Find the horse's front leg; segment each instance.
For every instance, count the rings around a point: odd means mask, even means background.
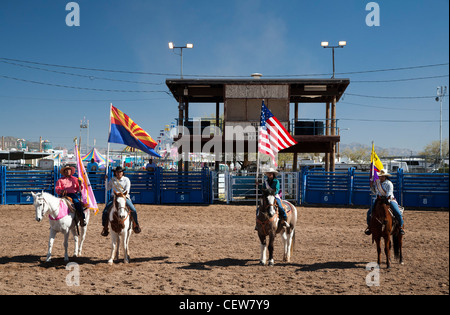
[[[261,246],[260,264],[264,266],[266,263],[266,252],[267,248],[266,237],[267,236],[259,235]]]
[[[122,238],[122,242],[124,253],[124,263],[129,263],[128,254],[128,244],[127,240],[128,236],[128,231],[125,231],[125,232]]]
[[[50,227],[50,232],[48,246],[48,251],[46,259],[46,262],[50,262],[51,261],[51,257],[52,249],[55,237],[57,233],[56,231],[51,228]]]
[[[285,263],[288,259],[288,249],[289,235],[285,229],[281,236],[283,248],[283,260]]]
[[[269,235],[269,242],[268,246],[269,256],[269,266],[274,266],[274,261],[273,256],[274,246],[275,234],[273,233]]]
[[[64,248],[65,252],[64,257],[64,261],[67,262],[69,261],[68,250],[68,242],[70,231],[66,231],[68,232],[64,233]]]
[[[117,239],[118,237],[116,233],[115,232],[111,232],[111,253],[109,261],[108,259],[108,264],[112,265],[113,263],[114,258],[117,248],[116,249],[117,243]]]
[[[80,232],[81,236],[80,243],[78,251],[78,256],[81,256],[82,254],[82,250],[84,242],[86,238],[87,229],[87,225],[83,227],[80,227],[81,231]]]
[[[378,237],[374,240],[376,241],[377,251],[377,263],[380,267],[381,263],[381,238],[378,238]]]
[[[78,257],[78,250],[79,246],[78,237],[76,230],[76,228],[72,229],[69,231],[73,234],[74,242],[74,251],[73,255],[74,257]]]

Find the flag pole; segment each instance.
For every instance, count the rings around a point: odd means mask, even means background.
[[[256,207],[258,210],[259,198],[259,179],[260,157],[259,149],[258,147],[257,160],[257,168],[255,184],[256,184]]]
[[[259,198],[259,184],[258,179],[259,181],[260,162],[259,142],[261,123],[258,130],[258,143],[257,150],[258,148],[257,157],[257,169],[255,182],[256,186],[256,207],[258,210]],[[263,99],[262,101],[264,104],[265,99]]]
[[[105,204],[108,202],[107,197],[108,190],[107,189],[107,180],[109,164],[110,146],[109,138],[111,131],[111,119],[112,103],[110,103],[109,120],[109,128],[107,142],[108,140],[107,147],[106,165],[105,172]]]

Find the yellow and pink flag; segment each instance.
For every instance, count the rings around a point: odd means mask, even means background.
[[[75,144],[75,152],[77,163],[77,168],[78,178],[82,183],[82,187],[81,191],[82,195],[82,201],[86,208],[93,210],[96,215],[99,211],[95,196],[92,189],[89,179],[87,175],[86,170],[83,164],[77,144]]]
[[[374,182],[379,179],[378,174],[384,167],[381,161],[375,151],[374,147],[374,143],[372,143],[371,161],[370,174],[370,182]]]

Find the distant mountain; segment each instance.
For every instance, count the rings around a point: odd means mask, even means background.
[[[403,148],[388,148],[380,147],[375,145],[375,150],[379,156],[381,151],[382,152],[386,152],[388,157],[389,156],[402,156],[404,157],[415,156],[419,154],[419,151],[413,151],[409,149]],[[348,148],[352,150],[359,149],[364,149],[369,151],[370,153],[371,149],[371,146],[353,142],[349,144],[341,143],[340,146],[341,153],[344,149]]]

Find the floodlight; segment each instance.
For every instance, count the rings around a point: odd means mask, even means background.
[[[188,48],[192,49],[194,45],[192,43],[188,43],[186,46],[186,48]]]
[[[329,42],[324,42],[326,41],[322,42],[321,43],[322,48],[323,47],[327,47],[329,44]]]
[[[173,42],[169,42],[168,45],[169,45],[169,49],[174,49],[174,45]]]
[[[347,44],[347,42],[345,41],[339,41],[339,46],[346,46]]]

